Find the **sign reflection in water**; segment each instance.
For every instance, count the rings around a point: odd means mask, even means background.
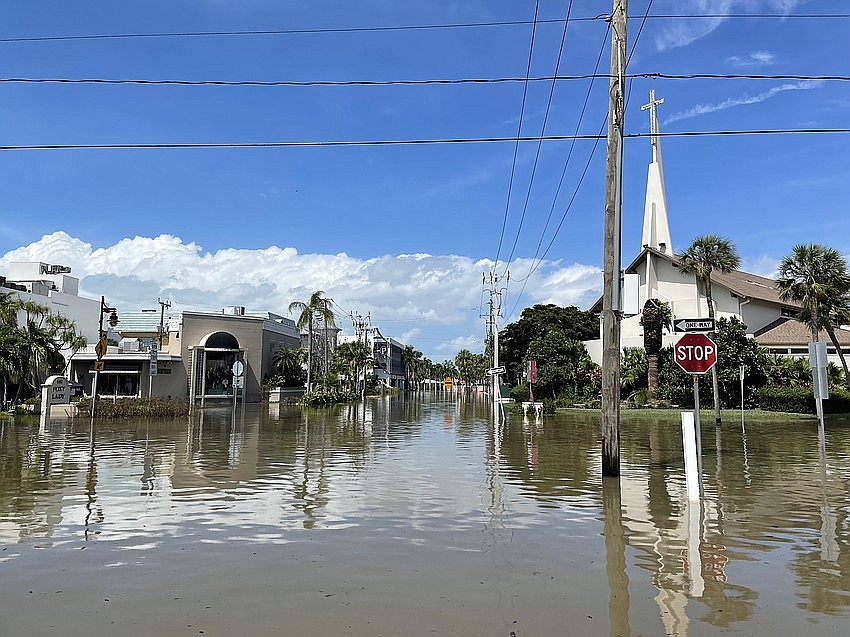
[[[829,425],[820,442],[813,421],[748,423],[739,432],[727,427],[704,436],[704,498],[700,507],[687,508],[679,423],[641,419],[623,424],[622,480],[600,479],[598,414],[587,413],[492,423],[488,403],[442,393],[439,398],[379,400],[333,410],[304,410],[276,405],[277,412],[206,410],[187,423],[90,423],[0,421],[0,595],[4,601],[0,635],[22,624],[34,635],[62,626],[65,635],[170,633],[188,625],[207,634],[288,632],[310,634],[564,634],[703,634],[721,629],[740,635],[839,634],[850,608],[850,524],[845,478],[850,468],[850,447],[845,426]]]

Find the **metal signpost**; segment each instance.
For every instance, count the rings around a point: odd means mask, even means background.
[[[151,348],[150,354],[149,373],[149,402],[152,398],[152,389],[153,377],[158,374],[158,358],[157,349],[154,343]]]
[[[238,360],[232,364],[233,384],[233,408],[234,414],[236,409],[237,401],[238,388],[244,385],[242,381],[244,370],[244,365],[242,361]]]
[[[697,460],[699,475],[702,475],[701,444],[701,428],[699,410],[699,376],[708,372],[717,363],[717,346],[707,335],[699,333],[687,333],[678,340],[674,346],[674,360],[684,371],[692,375],[694,392],[694,423]]]

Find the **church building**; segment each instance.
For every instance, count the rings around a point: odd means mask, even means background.
[[[639,308],[651,297],[668,303],[674,318],[702,318],[708,316],[707,302],[693,275],[683,275],[679,270],[679,257],[674,251],[669,227],[657,110],[663,99],[656,99],[652,89],[649,102],[642,109],[649,110],[652,158],[648,168],[641,251],[625,269],[625,273],[639,275]],[[769,350],[777,354],[807,356],[810,333],[807,327],[794,319],[801,307],[796,303],[781,300],[775,280],[737,270],[727,274],[715,271],[711,276],[715,315],[716,319],[735,317],[747,324],[747,332]],[[643,347],[643,330],[639,315],[624,317],[621,323],[621,347]],[[590,358],[601,364],[601,339],[585,342]],[[850,345],[850,330],[838,330],[842,344]],[[664,346],[672,345],[679,335],[671,333],[664,335]],[[829,344],[830,361],[837,362],[834,348]],[[601,298],[590,310],[600,312],[602,305]],[[724,228],[718,228],[713,234],[724,235]]]

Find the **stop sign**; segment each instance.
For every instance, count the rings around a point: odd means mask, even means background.
[[[681,337],[674,346],[674,360],[683,370],[691,374],[703,374],[710,370],[717,362],[717,346],[707,335],[695,333],[688,333]]]

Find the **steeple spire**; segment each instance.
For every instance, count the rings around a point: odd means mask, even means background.
[[[649,166],[647,183],[642,240],[642,246],[647,246],[666,254],[673,256],[667,213],[666,198],[664,183],[657,110],[657,106],[664,102],[663,98],[656,99],[654,88],[649,93],[649,103],[642,106],[641,110],[650,110],[650,127],[652,154],[652,161]]]

